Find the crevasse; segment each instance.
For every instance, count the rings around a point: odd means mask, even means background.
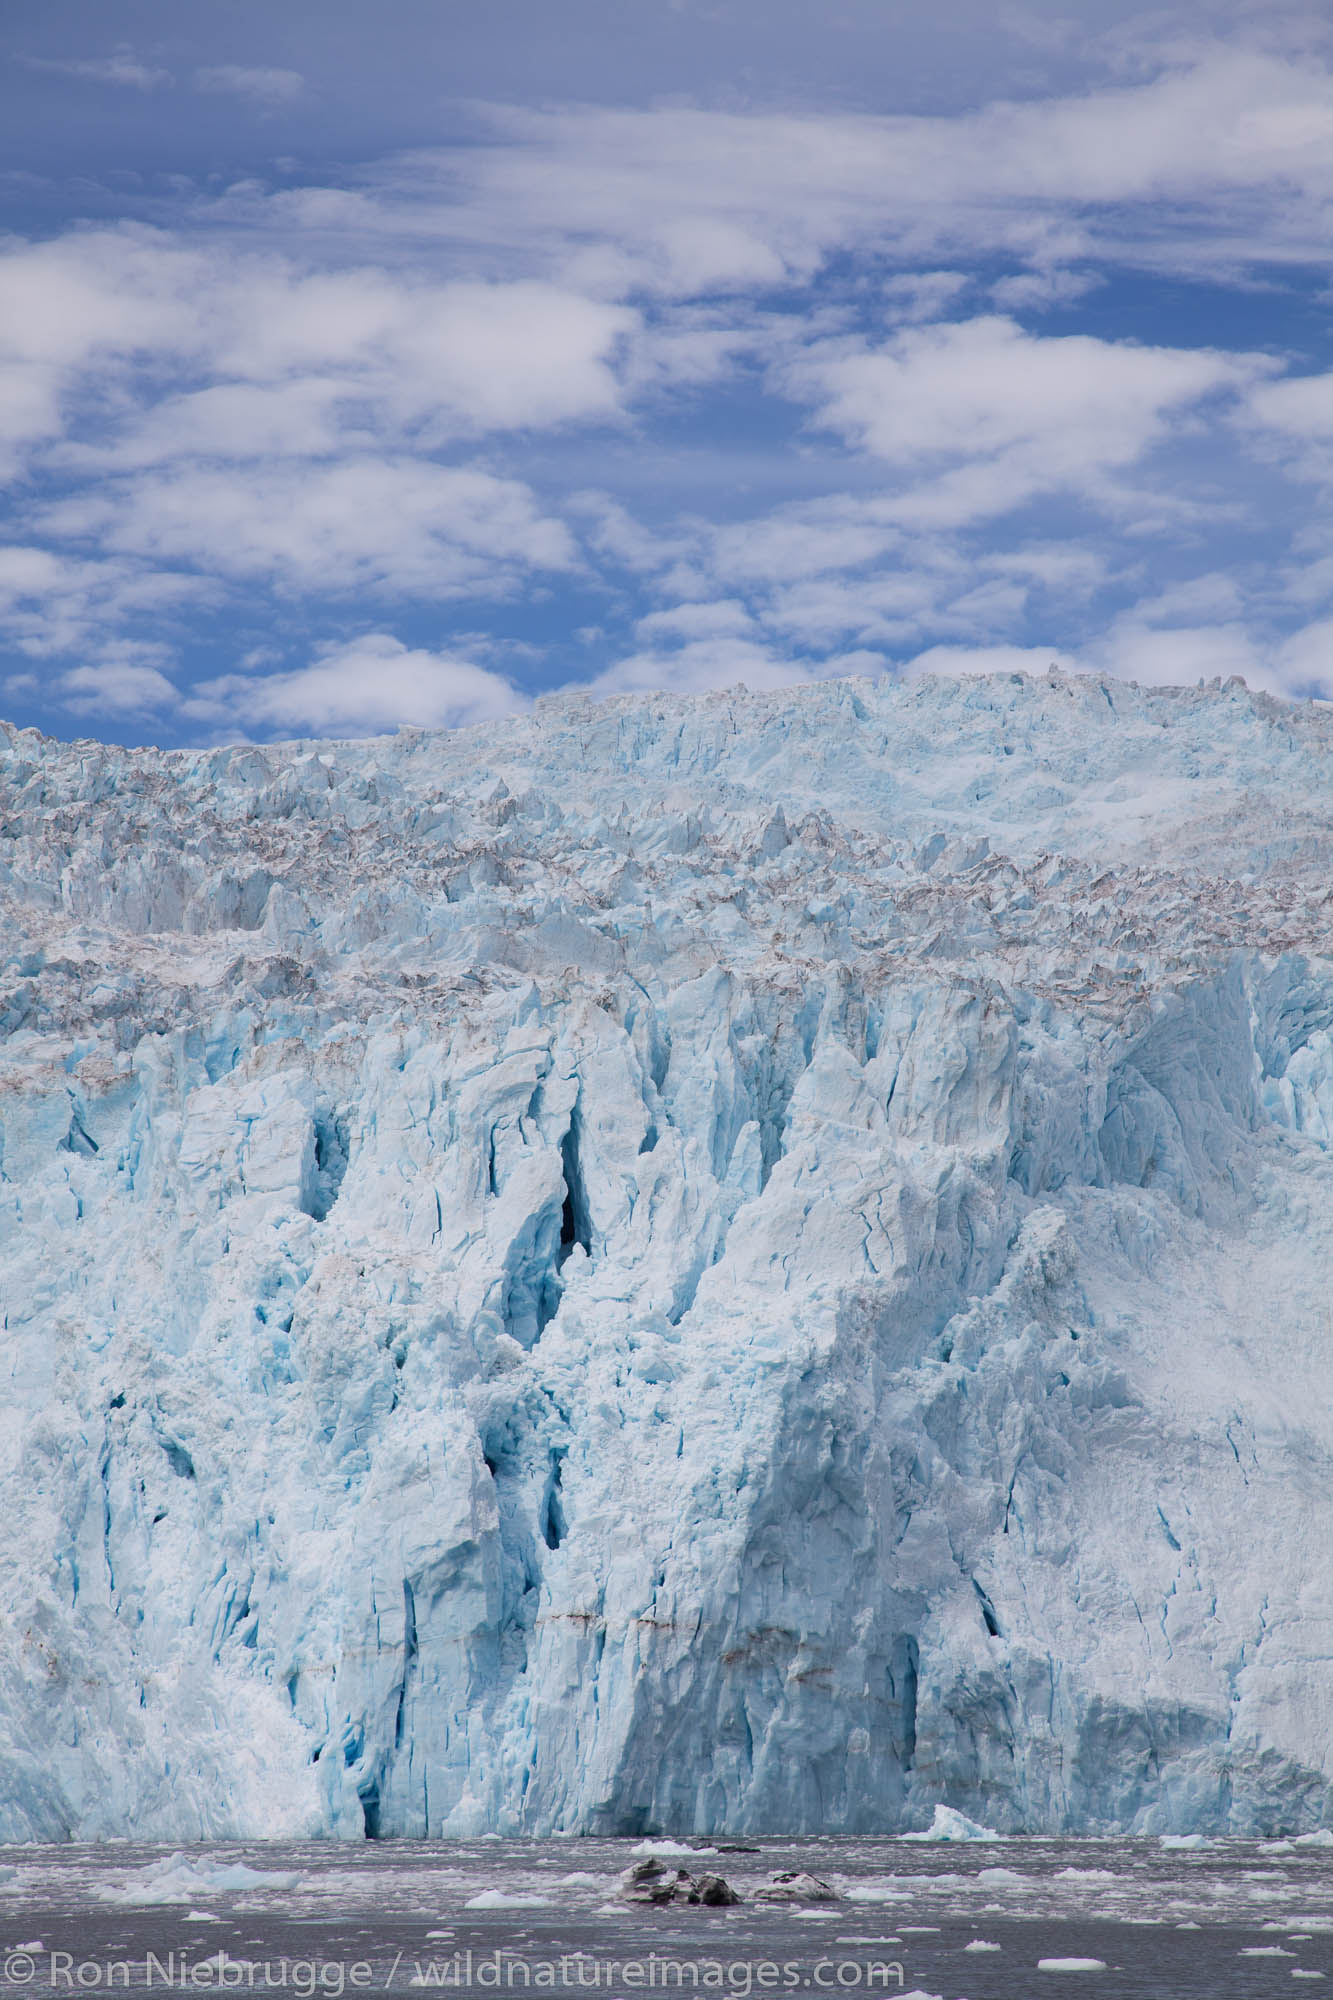
[[[1182,691],[1051,676],[543,704],[527,718],[451,735],[163,754],[0,731],[0,1297],[7,1363],[0,1601],[0,1838],[908,1829],[944,1804],[1005,1830],[1299,1831],[1328,1815],[1333,1516],[1333,1002],[1329,712],[1218,686]]]

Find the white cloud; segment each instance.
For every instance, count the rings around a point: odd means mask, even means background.
[[[576,551],[566,526],[540,510],[527,486],[482,471],[366,455],[317,465],[267,463],[245,469],[189,464],[176,471],[145,473],[48,507],[40,525],[54,537],[93,540],[104,550],[166,563],[197,564],[223,576],[268,579],[282,588],[340,593],[365,589],[438,598],[479,591],[505,593],[527,570],[564,570],[575,564]]]
[[[1057,272],[1103,259],[1229,272],[1240,263],[1319,258],[1325,238],[1324,206],[1333,190],[1333,74],[1310,53],[1287,57],[1250,44],[1158,47],[1156,74],[1066,96],[996,104],[954,116],[723,112],[672,105],[641,111],[594,107],[495,111],[493,141],[459,156],[425,150],[386,164],[367,179],[359,226],[394,233],[442,234],[479,254],[527,257],[534,269],[578,272],[580,283],[622,291],[631,283],[674,297],[803,282],[833,252],[874,250],[918,267],[979,253],[1031,265],[1045,293],[1071,282]],[[277,222],[298,213],[285,196],[272,210]]]
[[[569,495],[568,510],[587,524],[586,539],[595,551],[621,567],[646,577],[698,550],[698,533],[679,529],[663,533],[644,526],[617,499],[596,490],[581,490]]]
[[[1288,475],[1326,487],[1333,484],[1333,372],[1290,377],[1258,385],[1252,392],[1240,417],[1240,426],[1262,456],[1281,465]]]
[[[31,589],[5,622],[31,651],[84,639],[89,622],[149,609],[148,572],[185,566],[215,578],[261,578],[287,591],[401,590],[437,598],[470,591],[509,594],[527,574],[571,569],[578,557],[568,528],[538,503],[522,482],[437,457],[480,433],[622,420],[619,347],[639,324],[636,312],[544,283],[428,282],[379,269],[312,272],[285,255],[229,244],[213,252],[153,230],[130,227],[79,231],[43,244],[0,246],[0,470],[63,478],[66,496],[46,505],[25,495],[25,527],[81,549],[80,561],[48,551],[74,592]],[[156,585],[158,603],[187,584]]]
[[[1220,390],[1241,390],[1275,365],[1265,357],[1144,347],[1085,336],[1035,337],[1005,317],[991,316],[905,330],[877,349],[860,342],[824,344],[784,369],[790,389],[816,403],[818,421],[916,479],[896,512],[905,519],[955,525],[1008,512],[1040,493],[1073,492],[1104,503],[1121,489],[1109,476],[1126,471],[1169,434],[1172,421]]]
[[[287,68],[269,67],[248,67],[230,64],[197,68],[192,75],[195,88],[203,92],[235,95],[253,101],[265,109],[294,101],[304,92],[305,80],[301,73]]]
[[[1088,661],[1100,670],[1147,685],[1193,685],[1199,680],[1240,675],[1252,686],[1281,692],[1284,684],[1273,660],[1273,649],[1260,644],[1241,622],[1155,625],[1137,609],[1114,620],[1105,637],[1085,649]]]
[[[1032,312],[1068,302],[1118,262],[1224,279],[1325,250],[1333,192],[1333,77],[1314,57],[1156,43],[1152,73],[1068,95],[932,117],[579,107],[491,114],[480,141],[386,160],[353,185],[177,197],[179,229],[82,227],[40,244],[0,243],[0,468],[19,478],[23,528],[0,553],[0,632],[30,658],[71,658],[64,700],[167,703],[174,661],[107,645],[176,640],[183,604],[247,604],[246,648],[273,620],[344,618],[348,599],[512,597],[564,580],[599,594],[570,619],[632,636],[596,686],[788,685],[853,657],[1020,655],[1054,605],[1064,633],[1141,600],[1110,625],[1097,658],[1143,676],[1303,674],[1325,641],[1312,626],[1281,654],[1280,619],[1324,608],[1320,547],[1282,549],[1260,585],[1202,546],[1220,516],[1277,539],[1285,481],[1333,478],[1333,375],[1285,376],[1269,356],[1027,332],[997,311],[952,318],[978,301]],[[275,673],[271,657],[209,683],[218,723],[257,728],[383,726],[404,708],[517,698],[470,641],[419,654],[381,637]],[[195,85],[270,106],[295,100],[298,74],[221,65],[194,73]],[[141,90],[169,79],[126,50],[64,68]],[[384,670],[387,710],[364,693]]]
[[[902,322],[934,320],[943,316],[968,288],[971,281],[967,273],[946,270],[902,273],[887,280],[882,289],[892,320]]]
[[[1274,667],[1283,688],[1304,692],[1315,689],[1326,698],[1333,698],[1333,617],[1310,623],[1286,639],[1277,650]]]
[[[854,644],[900,652],[932,635],[1006,635],[1029,611],[1033,596],[1061,618],[1105,589],[1112,578],[1105,536],[1097,542],[1025,540],[1010,548],[966,547],[954,533],[926,533],[884,523],[883,515],[897,504],[835,495],[701,533],[694,550],[691,601],[654,614],[636,627],[640,637],[678,631],[689,637],[693,621],[701,633],[724,614],[739,632],[742,616],[752,621],[751,634],[798,647],[803,654]],[[664,596],[678,579],[669,569],[655,581]]]
[[[452,655],[408,648],[388,633],[370,633],[355,641],[324,648],[312,664],[287,672],[222,676],[198,687],[183,708],[192,719],[214,723],[238,722],[249,728],[352,735],[385,732],[405,724],[429,727],[463,726],[518,711],[526,701],[505,677]]]
[[[0,355],[5,363],[75,369],[93,358],[171,355],[191,362],[201,355],[204,339],[199,301],[209,288],[210,260],[201,249],[180,243],[164,232],[128,224],[114,229],[78,230],[31,245],[13,237],[0,246]]]
[[[1086,271],[1078,272],[1058,270],[1034,270],[999,280],[990,287],[990,298],[1003,312],[1018,312],[1071,304],[1106,282],[1099,274]]]
[[[901,651],[935,634],[1007,633],[1035,596],[1062,616],[1108,587],[1115,575],[1105,534],[1097,542],[1024,538],[1012,547],[968,546],[953,532],[912,529],[899,498],[834,493],[719,526],[695,519],[682,531],[655,537],[620,510],[612,510],[610,532],[593,531],[592,544],[644,576],[663,606],[637,621],[635,634],[644,642],[730,635],[797,648],[802,656],[853,645]],[[603,523],[607,519],[599,496],[581,495],[579,508]]]
[[[1222,572],[1213,571],[1183,580],[1150,597],[1140,599],[1135,606],[1135,618],[1157,624],[1192,625],[1201,621],[1224,622],[1241,618],[1244,608],[1244,595],[1236,579]]]
[[[647,615],[638,621],[635,628],[636,637],[647,643],[664,639],[671,640],[720,639],[748,634],[752,630],[754,621],[748,610],[736,599],[681,604]]]
[[[753,518],[720,526],[711,539],[710,565],[721,578],[743,584],[789,581],[857,567],[883,558],[904,544],[904,529],[886,517],[885,502],[837,495],[819,501],[792,504]]]
[[[240,260],[212,286],[211,317],[216,331],[209,363],[218,373],[254,384],[286,385],[308,377],[335,385],[396,427],[425,422],[437,436],[614,417],[621,403],[613,362],[618,343],[638,325],[637,313],[540,282],[428,284],[403,280],[380,268],[304,273],[288,261]]]
[[[313,272],[289,256],[227,246],[208,253],[154,231],[127,227],[0,249],[0,437],[18,446],[56,437],[89,397],[97,401],[98,460],[130,464],[203,451],[233,455],[323,451],[373,434],[431,448],[452,437],[620,418],[623,396],[617,366],[622,344],[640,325],[637,312],[544,283],[423,282],[375,267]]]
[[[1313,561],[1290,565],[1285,569],[1281,580],[1286,599],[1292,604],[1308,609],[1327,604],[1333,597],[1333,555],[1321,555]]]
[[[110,475],[177,461],[209,462],[332,457],[341,449],[363,449],[373,441],[363,408],[355,417],[348,410],[349,386],[338,379],[312,375],[280,383],[226,382],[165,397],[110,439],[53,447],[45,462],[63,474]]]
[[[857,576],[831,575],[807,578],[788,586],[777,580],[762,601],[763,622],[770,631],[810,651],[852,642],[896,649],[911,642],[943,616],[942,605],[958,588],[957,575],[941,575],[941,564],[909,562]],[[955,562],[954,571],[967,574],[965,565]]]
[[[1240,676],[1250,687],[1280,694],[1333,693],[1333,619],[1310,624],[1282,641],[1261,637],[1238,619],[1162,624],[1157,618],[1165,607],[1148,600],[1115,618],[1105,634],[1076,649],[995,645],[933,646],[914,656],[903,672],[962,674],[1017,671],[1040,673],[1053,663],[1063,671],[1092,672],[1148,686],[1192,686],[1199,682]]]
[[[102,647],[111,633],[127,619],[146,616],[159,623],[189,607],[202,608],[214,593],[208,580],[167,572],[120,559],[86,559],[28,544],[0,545],[0,631],[18,650],[34,658],[49,658],[77,650]]]
[[[1252,688],[1281,695],[1333,697],[1333,619],[1310,624],[1281,641],[1258,637],[1239,622],[1156,627],[1138,607],[1115,620],[1104,637],[1077,649],[996,645],[933,645],[908,660],[901,669],[905,675],[942,674],[954,676],[1004,672],[1044,673],[1051,664],[1066,672],[1093,673],[1148,686],[1194,686],[1199,682],[1238,676]]]
[[[1295,438],[1333,439],[1333,372],[1293,377],[1257,386],[1249,400],[1249,413],[1261,424]]]
[[[1030,542],[1017,549],[988,551],[982,560],[982,567],[989,571],[1025,577],[1051,591],[1084,598],[1107,582],[1109,565],[1103,549],[1078,542]]]
[[[92,393],[99,403],[120,387],[124,371],[135,359],[169,352],[188,362],[197,354],[200,327],[194,302],[207,272],[206,260],[154,231],[129,227],[120,230],[79,233],[35,245],[12,240],[0,247],[0,474],[22,470],[33,447],[63,432],[74,396]]]
[[[642,651],[622,658],[586,684],[588,691],[598,696],[647,691],[696,692],[742,684],[753,691],[783,688],[817,679],[882,671],[885,663],[881,654],[859,651],[815,661],[795,657],[773,646],[726,634],[689,641],[673,651]]]
[[[914,678],[930,675],[953,677],[998,673],[1044,674],[1052,664],[1065,672],[1085,670],[1077,658],[1052,648],[1011,646],[969,646],[936,645],[922,651],[903,664],[902,671],[905,677]]]
[[[141,61],[126,47],[109,56],[97,58],[50,58],[25,56],[20,59],[31,69],[67,76],[76,80],[147,91],[171,85],[174,81],[171,72],[157,65]]]
[[[147,714],[173,707],[178,699],[175,686],[159,668],[134,657],[133,648],[120,653],[110,648],[108,657],[99,663],[73,668],[59,677],[58,692],[63,706],[76,713],[95,714],[104,710],[116,715]]]

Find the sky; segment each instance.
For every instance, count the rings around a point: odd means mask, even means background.
[[[0,715],[60,736],[179,746],[480,722],[548,692],[776,688],[826,676],[1066,668],[1172,685],[1230,676],[1294,698],[1333,698],[1333,19],[1327,9],[1211,0],[1150,9],[1113,0],[910,0],[366,0],[241,0],[206,10],[163,0],[47,0],[0,23]]]

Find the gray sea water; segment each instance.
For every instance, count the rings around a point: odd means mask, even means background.
[[[1073,1993],[1186,2000],[1318,1992],[1333,1987],[1333,1846],[1297,1841],[1016,1840],[940,1845],[893,1839],[824,1839],[651,1843],[574,1838],[540,1841],[224,1844],[173,1850],[128,1844],[0,1849],[0,1988],[11,1994],[225,1992],[289,1995],[301,2000],[349,1994],[601,1994],[627,2000],[638,1994],[931,1994],[946,2000],[1020,2000]],[[733,1909],[633,1907],[619,1899],[620,1871],[654,1848],[667,1866],[722,1873],[744,1899]],[[837,1900],[774,1908],[754,1899],[776,1870],[808,1870],[837,1891]]]

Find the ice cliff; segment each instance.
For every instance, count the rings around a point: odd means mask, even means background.
[[[1055,676],[543,704],[524,718],[463,733],[162,754],[0,730],[0,1288],[5,1368],[0,1650],[0,1838],[604,1831],[897,1830],[928,1825],[938,1803],[1009,1830],[1305,1830],[1333,1806],[1333,833],[1333,711],[1219,686],[1179,691]]]

